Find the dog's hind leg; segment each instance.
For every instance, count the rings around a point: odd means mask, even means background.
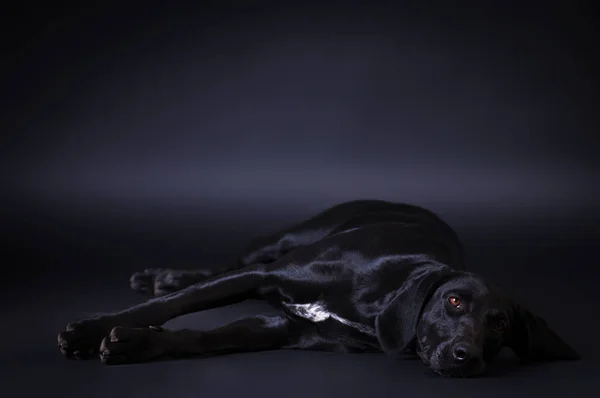
[[[130,286],[133,291],[158,297],[180,290],[228,272],[257,264],[268,264],[276,261],[294,249],[311,244],[321,239],[337,225],[330,220],[322,219],[322,216],[307,221],[270,235],[256,238],[249,243],[246,249],[238,259],[230,264],[214,269],[207,268],[197,269],[150,268],[143,271],[134,273],[130,278]]]
[[[172,293],[226,273],[254,265],[263,265],[275,262],[283,256],[296,248],[312,244],[325,236],[335,226],[330,223],[320,222],[311,219],[310,222],[305,222],[271,235],[257,238],[251,241],[238,260],[220,268],[212,269],[208,268],[196,269],[148,268],[143,271],[134,273],[130,278],[130,286],[132,290],[157,297]]]
[[[250,242],[237,260],[225,266],[215,269],[207,268],[186,270],[166,268],[154,268],[134,273],[130,279],[130,286],[135,291],[156,296],[162,296],[201,282],[218,275],[255,264],[270,264],[295,249],[315,243],[328,235],[338,227],[359,214],[370,213],[384,210],[396,206],[385,202],[370,200],[363,200],[344,203],[328,208],[310,218],[268,235],[257,237]]]

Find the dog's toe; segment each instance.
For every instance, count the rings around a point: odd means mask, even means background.
[[[179,289],[181,285],[181,273],[171,272],[167,271],[157,275],[154,281],[153,287],[155,296],[160,296],[171,293]]]

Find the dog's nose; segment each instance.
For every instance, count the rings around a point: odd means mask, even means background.
[[[468,346],[464,344],[459,344],[454,347],[453,352],[453,356],[455,360],[459,363],[463,363],[467,361],[468,361],[471,356],[471,354]]]

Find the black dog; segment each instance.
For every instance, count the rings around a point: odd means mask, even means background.
[[[550,329],[545,321],[518,305],[480,277],[464,270],[461,244],[453,230],[432,212],[416,206],[372,200],[347,202],[333,207],[298,225],[269,237],[258,239],[241,258],[239,263],[213,274],[207,271],[146,270],[131,277],[132,288],[141,291],[151,290],[157,297],[121,312],[104,315],[70,324],[58,337],[59,348],[67,358],[88,358],[97,354],[106,364],[120,364],[197,355],[214,355],[237,352],[280,349],[298,349],[346,352],[384,352],[391,355],[416,354],[434,371],[445,376],[473,376],[481,373],[503,346],[510,347],[522,361],[540,361],[579,359],[578,354]],[[180,315],[239,302],[250,298],[267,300],[282,311],[278,316],[252,316],[209,331],[169,331],[158,326]]]

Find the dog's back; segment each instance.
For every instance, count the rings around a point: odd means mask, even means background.
[[[412,228],[417,227],[425,234],[438,244],[438,251],[446,264],[458,269],[464,269],[464,257],[462,245],[455,231],[445,222],[432,211],[414,205],[377,200],[358,200],[338,204],[295,226],[268,236],[262,237],[251,242],[240,261],[244,264],[271,262],[281,257],[292,250],[302,246],[310,245],[327,237],[370,225],[390,223],[404,223]]]

